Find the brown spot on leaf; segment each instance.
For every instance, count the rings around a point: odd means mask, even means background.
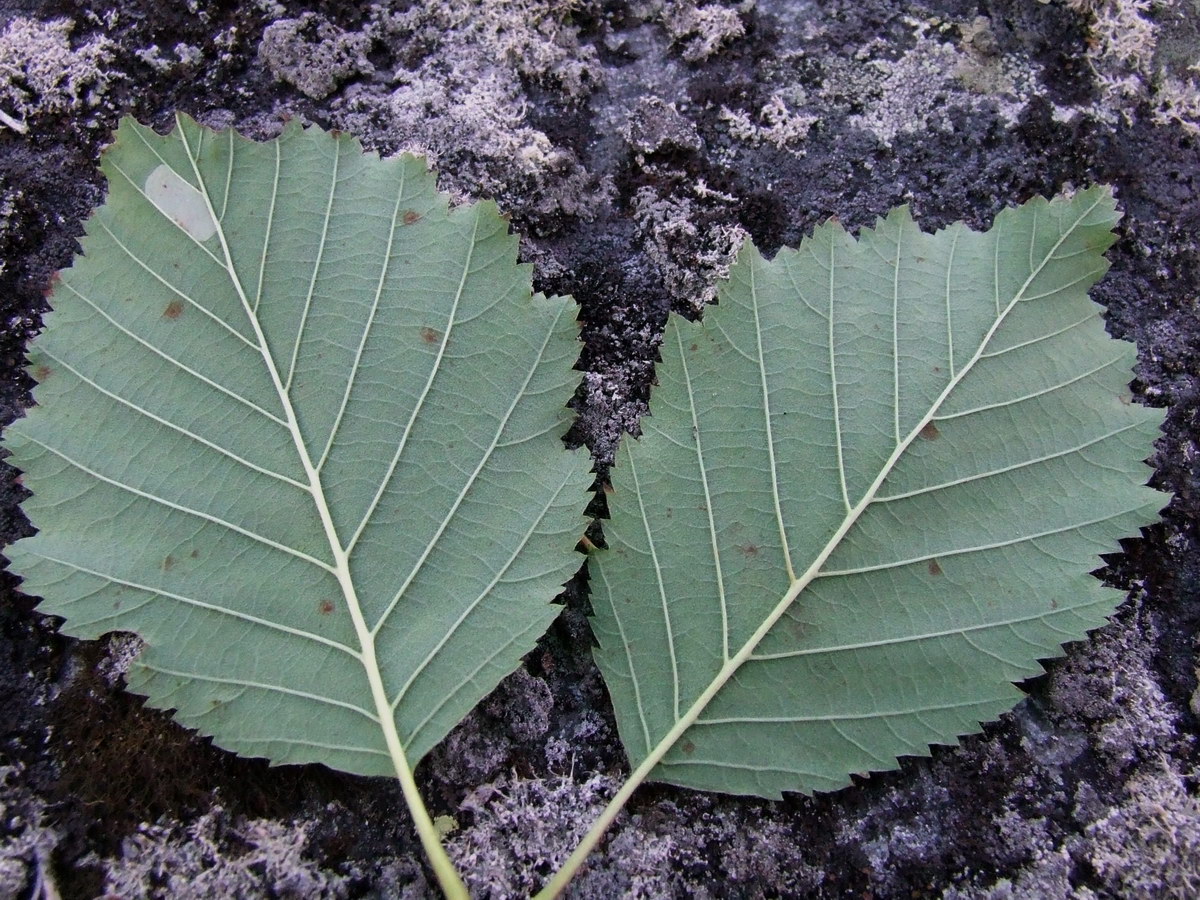
[[[198,551],[197,549],[193,549],[189,554],[190,558],[194,559],[198,557],[199,556]]]
[[[441,332],[429,327],[423,327],[420,332],[421,338],[425,343],[432,344],[439,342],[442,336]]]
[[[402,220],[405,225],[412,225],[421,219],[421,215],[414,210],[406,210],[403,215]]]
[[[689,348],[690,353],[691,352],[697,352],[698,350],[698,344],[696,343],[692,343]]]
[[[334,608],[334,604],[328,600],[323,600],[319,606],[319,612],[323,615],[327,615],[333,612]]]
[[[1133,396],[1131,392],[1126,391],[1117,396],[1120,403],[1127,406],[1133,404]]]
[[[934,423],[930,422],[920,429],[919,436],[925,440],[937,440],[940,436],[940,432]]]
[[[175,558],[171,555],[167,555],[162,564],[163,571],[170,571],[174,566],[176,562]]]
[[[944,573],[936,559],[931,559],[928,564],[928,571],[931,576],[940,576]]]
[[[681,748],[685,754],[689,755],[693,754],[696,749],[694,743],[689,740],[682,744]]]
[[[589,539],[586,534],[579,539],[578,544],[582,549],[585,554],[597,549],[597,547],[594,542]]]
[[[182,301],[177,299],[169,302],[165,308],[163,314],[164,317],[172,320],[176,320],[182,315],[184,308]]]
[[[737,548],[740,553],[747,558],[757,558],[761,550],[758,545],[751,543],[746,543],[748,544],[738,546]]]
[[[39,365],[34,368],[33,373],[34,377],[39,383],[44,382],[49,378],[53,371],[47,365]]]
[[[51,297],[61,279],[60,273],[56,272],[51,275],[51,276],[46,286],[43,290],[43,296],[47,298]]]

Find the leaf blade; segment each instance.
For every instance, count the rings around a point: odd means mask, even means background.
[[[769,263],[747,246],[702,324],[669,323],[652,415],[621,461],[651,472],[652,491],[636,503],[661,512],[654,528],[676,551],[668,565],[674,619],[687,622],[683,692],[688,711],[682,718],[652,693],[639,704],[628,688],[669,680],[656,658],[664,625],[637,596],[646,578],[640,545],[629,537],[635,503],[619,485],[610,499],[609,550],[596,555],[598,659],[613,697],[620,731],[635,765],[656,759],[651,778],[694,787],[776,797],[784,790],[830,790],[845,784],[849,773],[893,767],[896,755],[925,753],[929,743],[951,741],[1008,708],[1019,695],[1010,682],[1037,673],[1036,662],[1099,623],[1117,601],[1086,573],[1095,554],[1154,515],[1162,496],[1141,486],[1140,463],[1162,415],[1125,404],[1130,347],[1092,367],[1088,353],[1110,344],[1085,289],[1102,271],[1114,216],[1110,197],[1094,189],[1069,201],[1039,202],[1001,215],[992,231],[977,234],[957,225],[939,235],[924,235],[901,209],[855,240],[834,224]],[[714,568],[692,548],[713,543],[733,618],[733,659],[697,638],[718,632],[711,600]],[[1025,504],[1023,519],[995,497],[1006,492]],[[1032,563],[1022,547],[1064,563],[1057,568]],[[1025,428],[1013,441],[1014,410],[1023,410]],[[1092,429],[1078,440],[1062,420]],[[1106,494],[1087,490],[1097,472]],[[643,721],[651,741],[631,737]],[[705,527],[720,540],[698,540]],[[700,396],[699,415],[685,409]],[[791,556],[803,572],[791,576]]]
[[[289,126],[279,140],[259,145],[228,132],[216,134],[183,117],[166,137],[126,120],[103,161],[111,196],[88,222],[84,256],[63,274],[58,299],[30,353],[39,404],[6,432],[5,443],[35,494],[24,506],[40,533],[8,548],[12,567],[76,637],[95,637],[112,630],[137,631],[148,644],[130,679],[132,688],[229,749],[281,763],[318,761],[359,774],[398,774],[389,730],[414,763],[518,663],[557,612],[548,602],[576,567],[573,551],[589,476],[587,460],[560,448],[567,418],[576,349],[571,300],[532,295],[529,267],[516,265],[516,242],[492,203],[451,210],[422,161],[411,156],[379,161],[347,137]],[[403,576],[402,559],[430,561],[386,624],[382,613]],[[445,564],[471,547],[473,569],[459,581]],[[405,696],[399,690],[415,659],[425,667]],[[413,438],[403,459],[394,451],[405,421]],[[439,355],[431,356],[425,332],[441,323]],[[446,674],[458,668],[472,673],[449,688]],[[471,426],[458,428],[455,415],[466,407]],[[490,445],[476,434],[499,423]]]

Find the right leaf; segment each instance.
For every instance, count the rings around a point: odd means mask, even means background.
[[[1011,683],[1039,673],[1042,660],[1103,622],[1122,597],[1089,574],[1102,554],[1155,518],[1164,496],[1145,486],[1147,457],[1163,414],[1132,402],[1128,386],[1135,348],[1110,339],[1087,289],[1104,273],[1116,215],[1110,192],[1097,187],[1050,203],[1040,198],[1000,214],[990,232],[977,233],[960,224],[928,236],[902,207],[855,239],[834,222],[769,262],[747,244],[702,324],[674,318],[666,330],[651,414],[618,458],[605,533],[609,549],[592,556],[597,656],[615,706],[620,734],[632,762],[648,779],[708,790],[776,797],[783,791],[830,791],[848,783],[850,774],[894,768],[899,755],[922,755],[998,716],[1023,696]]]

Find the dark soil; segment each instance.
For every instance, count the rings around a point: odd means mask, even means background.
[[[1195,300],[1200,282],[1200,129],[1156,112],[1184,107],[1157,56],[1142,65],[1105,53],[1097,22],[1059,2],[848,0],[722,4],[742,25],[705,56],[679,17],[698,4],[683,2],[326,2],[160,4],[135,0],[0,0],[6,22],[72,20],[66,66],[91,40],[109,41],[89,90],[55,99],[26,89],[23,110],[0,94],[0,110],[28,122],[27,135],[0,126],[0,314],[0,417],[9,422],[30,402],[21,348],[37,330],[52,272],[69,264],[83,220],[104,195],[96,158],[123,114],[165,128],[176,110],[265,139],[289,116],[350,131],[382,153],[410,146],[437,154],[445,188],[464,196],[494,195],[511,214],[540,291],[574,294],[582,308],[581,384],[570,439],[591,449],[602,481],[621,433],[634,430],[651,391],[657,341],[669,309],[695,316],[741,228],[767,253],[795,243],[830,215],[856,229],[904,202],[927,230],[961,219],[982,228],[1005,206],[1086,183],[1111,183],[1124,213],[1110,271],[1092,295],[1108,308],[1110,332],[1138,344],[1135,394],[1168,414],[1147,475],[1171,497],[1161,522],[1108,558],[1100,576],[1132,594],[1111,624],[1025,687],[1030,697],[983,733],[833,795],[772,803],[645,787],[575,889],[579,896],[1193,896],[1200,811],[1193,793],[1197,635],[1200,631],[1200,323]],[[248,857],[254,820],[278,820],[305,837],[305,882],[267,865],[230,866],[227,881],[195,896],[421,896],[432,891],[395,786],[309,767],[276,769],[217,750],[120,689],[110,672],[124,644],[80,643],[61,636],[5,574],[0,612],[0,763],[17,773],[0,784],[42,811],[42,823],[0,824],[0,895],[31,896],[38,866],[19,838],[41,832],[62,897],[93,897],[138,882],[143,896],[164,896],[164,872],[188,863],[186,829],[217,809],[216,867]],[[608,788],[588,775],[625,770],[603,684],[590,660],[586,571],[563,594],[566,610],[535,652],[418,770],[432,811],[457,817],[456,853],[481,897],[518,894],[549,873],[544,858]],[[284,58],[259,51],[267,26],[307,14],[299,48],[330,65],[329,92],[306,86]],[[497,76],[520,119],[462,107],[482,76]],[[0,542],[28,534],[13,470],[0,485]],[[560,156],[554,164],[522,170],[508,151],[537,131]],[[1183,10],[1158,13],[1159,38],[1175,50],[1197,27]],[[778,95],[800,133],[788,137],[761,112]],[[158,875],[140,875],[131,838],[155,847]],[[333,57],[319,56],[318,21],[340,28]],[[511,38],[526,50],[505,55],[495,42]],[[1115,95],[1110,82],[1119,74],[1135,87]],[[9,28],[0,59],[20,49]]]

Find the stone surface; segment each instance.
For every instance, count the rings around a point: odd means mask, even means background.
[[[1111,271],[1096,289],[1113,334],[1138,341],[1135,395],[1169,412],[1147,476],[1174,495],[1161,523],[1108,558],[1100,575],[1132,595],[1112,623],[1027,686],[1028,700],[981,735],[830,796],[771,803],[645,787],[572,889],[575,896],[1190,897],[1196,894],[1196,645],[1200,622],[1200,320],[1195,302],[1200,281],[1200,93],[1193,81],[1200,27],[1191,3],[1138,0],[926,0],[763,0],[735,3],[646,0],[434,0],[364,4],[324,0],[159,4],[135,0],[0,0],[0,163],[0,416],[9,421],[29,402],[20,349],[37,327],[51,273],[70,262],[82,220],[104,193],[94,162],[122,113],[166,127],[176,109],[261,139],[275,135],[288,116],[350,131],[379,152],[419,149],[438,161],[443,187],[459,197],[493,195],[511,215],[540,290],[574,293],[582,305],[581,383],[571,439],[590,448],[602,480],[621,434],[635,430],[651,390],[656,343],[669,308],[696,315],[744,234],[770,254],[831,215],[855,229],[902,202],[931,230],[959,218],[982,227],[1004,206],[1072,186],[1110,182],[1125,213]],[[16,812],[0,825],[0,888],[29,896],[38,878],[51,878],[63,897],[171,896],[170,873],[206,872],[247,896],[428,896],[432,891],[395,786],[309,768],[276,770],[214,750],[118,689],[129,640],[83,645],[61,638],[4,575],[0,624],[0,806]],[[451,846],[479,896],[522,896],[568,849],[572,830],[607,797],[625,769],[602,683],[589,659],[585,576],[567,586],[564,614],[526,662],[418,770],[434,814],[454,819]],[[6,542],[26,532],[12,471],[0,481],[0,532]]]

